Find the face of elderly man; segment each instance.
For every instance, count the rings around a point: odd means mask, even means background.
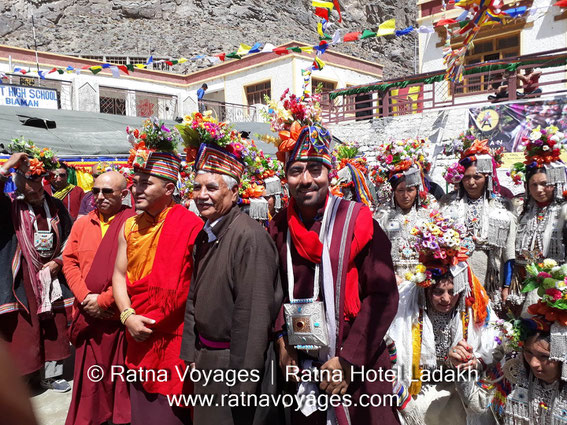
[[[212,222],[228,213],[237,200],[238,194],[238,184],[229,177],[214,173],[198,173],[195,179],[193,193],[193,198],[202,217]]]
[[[115,171],[111,171],[102,174],[95,180],[92,191],[98,211],[107,219],[118,213],[121,208],[123,199],[128,195],[126,180],[121,174]]]

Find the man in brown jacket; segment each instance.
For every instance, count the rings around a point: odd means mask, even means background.
[[[268,364],[272,359],[270,345],[272,324],[277,314],[281,300],[281,290],[278,274],[278,263],[276,249],[268,234],[261,225],[240,211],[236,203],[238,195],[238,182],[244,168],[240,160],[221,148],[202,144],[195,163],[197,174],[194,185],[193,199],[206,222],[195,243],[194,260],[194,272],[187,303],[181,358],[194,365],[197,371],[226,371],[223,382],[206,382],[202,380],[195,383],[195,394],[217,394],[216,402],[224,406],[214,407],[194,406],[194,425],[213,424],[275,424],[273,417],[268,416],[271,411],[243,405],[237,398],[242,394],[250,395],[266,393],[267,380],[263,377],[274,369]],[[231,400],[240,407],[227,407]],[[230,378],[235,370],[237,380]],[[225,165],[219,170],[218,163]]]

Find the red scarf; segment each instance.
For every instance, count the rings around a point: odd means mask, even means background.
[[[300,256],[308,260],[313,263],[317,264],[321,263],[323,245],[319,238],[319,235],[314,231],[307,230],[296,211],[296,203],[293,197],[291,198],[287,210],[287,219],[292,241]]]
[[[356,257],[371,240],[373,235],[373,221],[371,212],[367,207],[363,207],[356,218],[356,225],[353,239],[351,243],[346,279],[346,283],[344,305],[344,317],[348,320],[356,317],[360,309],[360,300],[358,280],[358,271],[354,262]],[[287,221],[292,241],[298,252],[301,257],[313,263],[317,264],[321,263],[323,245],[316,232],[307,230],[297,213],[295,209],[296,203],[292,197],[287,210]]]

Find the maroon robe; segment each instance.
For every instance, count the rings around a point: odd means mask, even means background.
[[[125,331],[118,318],[118,313],[111,319],[96,319],[86,313],[76,301],[70,332],[71,341],[76,349],[75,356],[74,379],[72,399],[65,425],[99,425],[110,420],[116,424],[125,424],[130,422],[131,417],[128,384],[120,379],[111,380],[110,373],[112,366],[125,367]],[[111,286],[118,245],[118,236],[126,219],[136,214],[134,210],[123,208],[113,219],[96,253],[85,282],[90,292],[100,294]],[[102,366],[105,377],[99,382],[94,382],[86,375],[92,365]]]
[[[338,356],[358,368],[363,366],[367,369],[391,369],[391,364],[384,337],[397,311],[398,301],[398,291],[390,251],[391,245],[386,235],[376,221],[372,220],[373,224],[373,238],[360,252],[354,260],[359,276],[359,294],[361,301],[361,308],[355,319],[349,320],[344,319],[344,294],[341,299],[338,314],[340,321],[337,343],[339,347]],[[346,417],[342,408],[335,409],[340,425],[353,424],[398,424],[395,406],[382,407],[348,407],[350,422]],[[299,255],[296,249],[292,245],[291,254],[295,281],[293,294],[296,299],[313,297],[314,264]],[[344,226],[348,226],[351,242],[356,231],[363,224],[355,222],[358,216],[354,214],[350,223],[346,222],[347,201],[341,201],[337,212],[330,252],[331,266],[335,277],[337,277],[339,242]],[[270,225],[270,232],[276,243],[280,257],[280,266],[282,281],[287,283],[286,236],[288,228],[287,219],[287,210],[283,209],[274,219]],[[363,382],[356,378],[349,386],[347,393],[352,396],[353,404],[357,402],[362,394],[392,394],[392,383],[387,381]],[[307,417],[300,412],[292,412],[292,424],[326,425],[326,413],[318,411]],[[282,330],[285,322],[282,309],[276,323],[276,330]],[[315,221],[313,225],[307,229],[319,233],[322,221]],[[289,302],[286,283],[284,286],[284,302]]]
[[[46,318],[40,319],[37,313],[38,308],[25,258],[22,254],[18,274],[14,278],[14,285],[10,290],[15,294],[19,305],[14,309],[7,309],[6,313],[0,314],[0,337],[6,341],[8,349],[14,359],[19,371],[22,375],[30,374],[43,368],[46,361],[59,361],[69,357],[71,353],[67,331],[72,299],[65,296],[70,293],[67,287],[61,270],[59,277],[65,299],[54,302],[53,316]],[[48,197],[47,201],[52,217],[59,216],[61,221],[70,224],[69,218],[64,218],[61,212],[63,208],[58,200]],[[49,230],[44,207],[33,207],[36,218],[38,230]],[[10,212],[10,199],[1,194],[2,198],[2,209],[6,212]],[[62,239],[66,240],[69,229],[62,225],[63,232]],[[43,264],[47,263],[50,259],[44,259]],[[9,269],[1,272],[10,273]],[[21,280],[21,285],[16,285]]]
[[[80,186],[75,186],[61,201],[67,209],[73,221],[77,219],[79,212],[82,200],[85,195],[84,191]],[[52,186],[48,184],[44,186],[45,191],[50,195],[53,193]]]

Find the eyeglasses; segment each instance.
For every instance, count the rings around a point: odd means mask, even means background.
[[[115,192],[114,191],[112,188],[99,188],[93,187],[92,190],[93,195],[98,195],[101,191],[103,194],[104,195],[109,195]]]

